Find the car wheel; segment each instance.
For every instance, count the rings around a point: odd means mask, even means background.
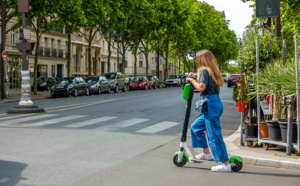
[[[74,95],[72,96],[77,97],[78,95],[78,90],[76,88],[74,91]]]
[[[87,87],[86,91],[86,95],[89,96],[89,89]]]
[[[116,93],[118,93],[119,89],[117,84],[116,87],[114,91]]]
[[[124,84],[124,86],[122,90],[124,92],[126,92],[126,84]]]
[[[98,89],[98,93],[100,96],[101,92],[101,87],[99,87]]]
[[[231,85],[229,84],[227,84],[227,87],[231,87]]]
[[[153,89],[156,89],[156,84],[154,84],[153,87]]]
[[[158,88],[160,89],[161,88],[161,84],[159,84]]]
[[[53,91],[50,92],[52,93],[50,93],[52,98],[53,98],[57,97],[55,96]]]

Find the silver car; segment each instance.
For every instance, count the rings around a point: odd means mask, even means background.
[[[178,75],[170,75],[170,77],[169,75],[165,81],[165,85],[166,87],[175,86],[179,87],[181,85],[180,81],[181,83],[180,77],[179,79]]]

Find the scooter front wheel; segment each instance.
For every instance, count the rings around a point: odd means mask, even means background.
[[[185,165],[186,163],[186,159],[183,155],[183,157],[181,162],[178,162],[178,154],[176,154],[173,158],[173,162],[176,166],[181,167]]]
[[[243,162],[240,162],[236,160],[234,160],[234,166],[231,167],[231,168],[233,172],[237,172],[241,170],[243,166]]]

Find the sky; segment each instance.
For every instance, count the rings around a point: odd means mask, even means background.
[[[249,5],[253,3],[250,2],[244,3],[240,0],[200,0],[206,2],[211,5],[215,7],[216,10],[221,11],[225,11],[226,19],[226,20],[230,20],[230,22],[229,29],[234,30],[238,38],[241,37],[246,26],[249,25],[252,18],[253,10],[252,8],[249,8]]]

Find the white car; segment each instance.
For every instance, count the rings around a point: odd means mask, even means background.
[[[176,75],[170,75],[170,77],[169,75],[165,81],[165,86],[168,87],[173,86],[177,86],[177,87],[181,85],[181,81],[179,77]]]

